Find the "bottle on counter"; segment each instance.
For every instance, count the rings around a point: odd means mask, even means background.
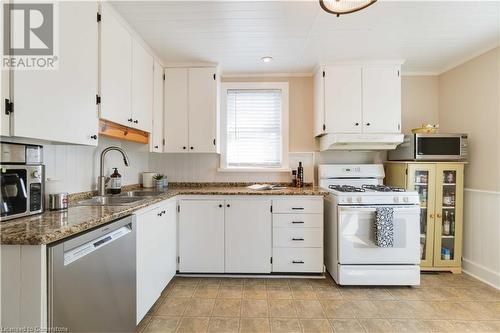
[[[292,170],[292,185],[293,187],[297,187],[297,172],[296,170]]]
[[[108,192],[111,194],[117,194],[121,193],[121,176],[118,172],[118,170],[117,168],[113,168],[114,170],[113,174],[110,177],[108,188]]]
[[[303,169],[302,162],[299,162],[299,165],[297,169],[297,187],[302,188],[304,185],[304,173]]]

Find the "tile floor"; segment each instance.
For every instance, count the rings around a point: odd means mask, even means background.
[[[187,278],[177,277],[167,286],[161,297],[138,327],[137,332],[337,332],[500,332],[500,292],[464,274],[422,274],[421,287],[340,287],[330,279],[285,279]]]

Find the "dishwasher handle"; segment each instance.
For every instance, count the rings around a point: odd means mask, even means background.
[[[132,232],[132,223],[128,223],[130,224],[125,225],[106,234],[93,239],[81,245],[66,251],[64,251],[64,265],[66,266],[98,250],[103,247],[108,245],[118,240],[123,237]]]

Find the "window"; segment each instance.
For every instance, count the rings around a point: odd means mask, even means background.
[[[222,91],[222,111],[221,128],[222,144],[221,170],[250,170],[263,171],[286,169],[288,164],[288,83],[224,83]]]

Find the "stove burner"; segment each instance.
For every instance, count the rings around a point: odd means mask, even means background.
[[[342,192],[365,192],[365,190],[366,189],[353,186],[347,185],[329,185],[329,188],[335,190]]]
[[[363,190],[364,189],[367,189],[379,192],[405,192],[405,189],[403,188],[391,187],[384,185],[362,185]]]

